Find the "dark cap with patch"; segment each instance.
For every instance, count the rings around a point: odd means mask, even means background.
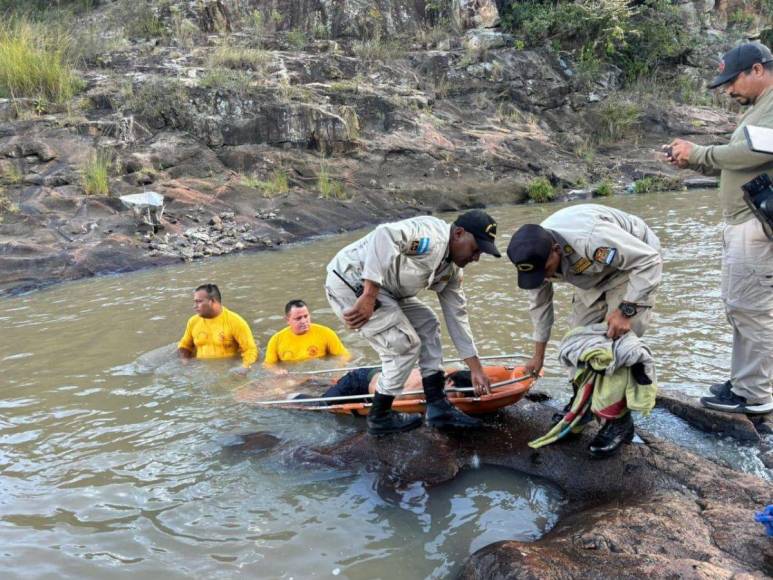
[[[760,43],[753,42],[740,45],[727,52],[723,57],[719,65],[719,74],[707,85],[711,90],[732,81],[741,73],[751,68],[756,63],[764,64],[773,61],[773,55],[768,47]]]
[[[511,238],[507,251],[507,255],[518,271],[518,286],[523,289],[536,289],[545,281],[545,267],[555,242],[550,233],[541,226],[534,224],[527,224],[520,227]]]
[[[481,210],[472,210],[460,215],[453,224],[472,234],[476,241],[480,251],[494,256],[498,258],[502,256],[494,244],[497,231],[497,225],[495,220],[488,214]]]

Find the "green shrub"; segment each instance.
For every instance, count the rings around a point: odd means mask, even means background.
[[[264,30],[265,24],[265,19],[263,13],[259,10],[256,9],[251,12],[247,18],[247,27],[251,29],[254,33],[260,36],[266,31]]]
[[[530,182],[527,189],[528,197],[537,203],[543,203],[551,201],[555,198],[555,189],[548,179],[544,177],[539,177]]]
[[[3,220],[3,214],[17,214],[20,210],[19,206],[11,201],[6,192],[4,188],[0,187],[0,224]]]
[[[276,9],[272,9],[270,13],[270,21],[276,26],[280,25],[284,21],[284,17],[280,11]]]
[[[748,28],[754,25],[755,21],[755,16],[745,10],[741,7],[739,7],[730,14],[728,16],[728,24],[735,28]]]
[[[155,128],[167,127],[184,129],[192,124],[192,113],[187,90],[184,84],[177,80],[159,80],[143,83],[137,91],[128,96],[125,105],[133,111],[137,116],[146,120]]]
[[[672,191],[682,189],[683,187],[681,180],[676,177],[659,176],[646,176],[635,181],[633,185],[633,189],[634,193],[644,193],[664,191]]]
[[[124,23],[124,29],[127,35],[131,37],[148,38],[160,38],[166,36],[166,30],[160,16],[154,8],[149,0],[139,0],[126,15],[126,19]]]
[[[3,165],[2,173],[0,175],[0,180],[5,183],[11,185],[17,185],[21,183],[23,178],[23,174],[17,165],[13,163],[8,163],[7,165]]]
[[[608,197],[614,194],[613,185],[610,180],[605,180],[593,191],[594,195],[602,197]]]
[[[512,3],[502,11],[502,26],[515,33],[526,46],[542,46],[548,43],[555,49],[574,50],[578,56],[580,77],[595,74],[601,63],[611,63],[621,68],[627,80],[631,81],[654,70],[665,61],[677,59],[690,50],[695,43],[681,22],[679,9],[668,0],[647,0],[637,5],[626,0],[527,0],[522,2]]]
[[[297,30],[292,30],[287,33],[287,41],[290,46],[291,47],[297,50],[300,50],[304,48],[307,42],[306,36],[304,32],[296,29]]]
[[[82,171],[82,187],[86,195],[99,195],[104,196],[109,194],[109,170],[111,162],[109,153],[101,150],[90,156]]]
[[[47,100],[54,103],[68,102],[83,85],[68,61],[67,54],[70,47],[70,36],[62,30],[55,27],[33,22],[24,18],[6,20],[0,26],[0,97],[27,97]]]
[[[207,70],[202,77],[199,83],[201,87],[213,90],[217,90],[230,91],[239,94],[245,94],[252,84],[253,80],[247,72],[239,70],[233,70],[215,67]]]
[[[684,27],[678,6],[673,4],[668,0],[647,0],[638,10],[631,22],[630,30],[626,31],[625,41],[611,53],[610,61],[623,70],[627,81],[631,82],[642,76],[650,75],[665,63],[678,61],[700,43],[700,39],[691,37],[688,30]]]
[[[646,193],[654,191],[655,185],[655,180],[652,176],[648,176],[637,180],[633,183],[634,187],[633,186],[634,193]]]

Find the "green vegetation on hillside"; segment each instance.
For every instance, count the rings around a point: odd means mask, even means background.
[[[29,13],[37,12],[54,9],[66,9],[78,12],[98,6],[102,2],[99,0],[0,0],[0,12],[7,13],[11,11]]]
[[[559,1],[525,0],[511,5],[503,11],[503,26],[518,36],[528,47],[549,45],[556,49],[575,51],[580,73],[592,78],[606,62],[620,67],[629,82],[651,73],[663,63],[677,61],[689,52],[694,41],[680,20],[678,8],[668,0],[646,0],[637,6],[626,0],[597,0]]]

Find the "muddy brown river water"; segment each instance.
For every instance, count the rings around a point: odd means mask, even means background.
[[[287,299],[299,297],[309,302],[315,321],[337,328],[361,365],[376,359],[360,337],[344,330],[327,307],[321,287],[326,263],[338,249],[364,232],[356,232],[273,251],[65,284],[0,302],[0,372],[0,576],[4,578],[300,578],[444,578],[452,575],[469,553],[500,539],[536,539],[552,527],[563,500],[561,490],[545,482],[485,464],[438,488],[387,489],[370,474],[299,465],[292,452],[299,447],[330,443],[364,428],[362,420],[259,408],[235,401],[233,394],[245,381],[229,373],[231,363],[180,365],[170,353],[191,313],[191,290],[202,281],[220,284],[226,305],[249,321],[261,348],[283,323],[282,308]],[[664,246],[665,272],[653,326],[647,339],[658,357],[660,387],[700,395],[703,385],[724,377],[729,365],[730,334],[719,299],[719,212],[715,190],[614,197],[602,202],[640,215],[654,228]],[[465,280],[473,328],[482,355],[531,352],[526,295],[516,289],[515,272],[509,262],[486,257],[467,268]],[[695,431],[658,409],[639,423],[657,434],[745,470],[766,476],[753,448]],[[490,208],[498,220],[502,250],[517,225],[541,220],[564,204]],[[276,449],[244,456],[224,451],[239,433],[265,430],[283,441]],[[541,387],[562,402],[567,398],[565,379],[556,362],[553,342]],[[557,317],[567,314],[570,289],[559,287]],[[456,356],[447,339],[446,357]],[[567,329],[561,321],[553,337]],[[260,381],[260,370],[249,378]]]

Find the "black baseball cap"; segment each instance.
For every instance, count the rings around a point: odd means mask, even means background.
[[[518,271],[518,286],[523,289],[534,289],[539,287],[545,279],[545,267],[555,240],[549,232],[539,225],[533,224],[527,224],[520,227],[510,240],[507,251],[507,255]]]
[[[760,43],[753,42],[740,45],[727,52],[723,57],[719,65],[719,74],[707,85],[711,90],[732,81],[741,73],[749,69],[755,64],[759,63],[764,64],[773,61],[773,55],[768,47]]]
[[[480,251],[494,256],[498,258],[502,256],[494,244],[497,231],[497,225],[495,220],[487,213],[481,210],[471,210],[459,216],[453,224],[472,234],[476,240],[478,247]]]

